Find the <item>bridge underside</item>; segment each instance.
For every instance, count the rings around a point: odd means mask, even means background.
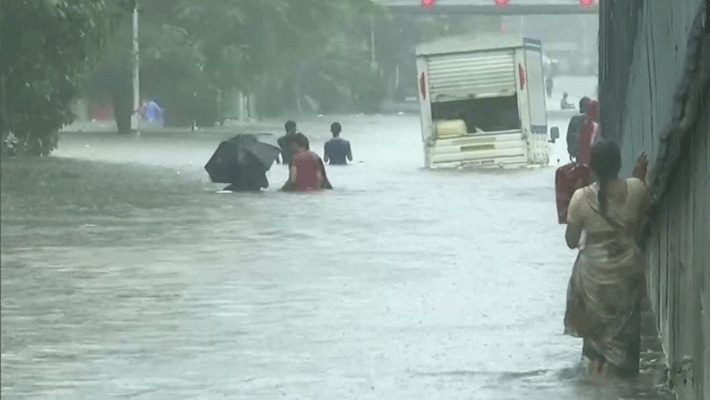
[[[599,10],[598,6],[582,7],[576,3],[571,5],[511,5],[504,7],[499,7],[494,5],[488,6],[454,5],[437,5],[433,7],[424,7],[420,5],[385,5],[391,12],[396,13],[419,15],[460,15],[464,14],[471,15],[571,15],[598,14]]]

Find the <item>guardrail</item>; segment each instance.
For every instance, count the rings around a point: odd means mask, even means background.
[[[503,15],[562,15],[599,14],[599,5],[581,6],[578,0],[539,0],[533,3],[517,4],[512,0],[507,6],[497,6],[493,0],[436,0],[435,6],[423,7],[420,0],[380,0],[376,2],[398,13],[423,14],[441,14],[446,15],[450,14]]]

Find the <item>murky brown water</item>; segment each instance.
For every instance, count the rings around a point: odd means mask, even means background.
[[[140,139],[77,135],[63,137],[59,155],[140,164],[132,167],[115,167],[121,181],[136,180],[129,198],[123,183],[115,195],[103,193],[92,210],[90,197],[81,208],[61,203],[61,193],[56,194],[57,209],[37,209],[33,215],[2,214],[2,396],[6,399],[95,399],[121,397],[148,399],[502,399],[590,399],[661,398],[648,389],[649,378],[627,383],[598,382],[581,376],[579,341],[562,335],[565,289],[574,255],[563,243],[563,228],[556,224],[553,189],[553,168],[506,172],[434,172],[421,170],[422,158],[416,116],[344,118],[344,136],[352,140],[357,164],[329,170],[335,191],[308,195],[283,194],[276,191],[287,175],[284,168],[276,165],[269,176],[273,187],[263,194],[219,195],[201,168],[218,142],[218,135],[174,138],[154,134]],[[301,124],[320,150],[330,119]],[[167,166],[157,172],[144,164]],[[557,144],[556,151],[562,156],[565,144]]]

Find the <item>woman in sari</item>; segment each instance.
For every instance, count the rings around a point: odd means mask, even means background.
[[[632,178],[622,179],[618,177],[621,164],[620,148],[612,141],[599,140],[591,148],[590,166],[597,182],[576,191],[571,199],[567,217],[566,243],[571,249],[580,248],[569,283],[567,295],[567,308],[564,321],[566,334],[583,339],[583,354],[589,361],[590,372],[607,375],[634,376],[638,374],[640,345],[641,302],[646,293],[642,252],[636,241],[636,234],[646,221],[646,215],[651,205],[651,194],[644,182],[647,168],[646,156],[642,153],[636,161]]]

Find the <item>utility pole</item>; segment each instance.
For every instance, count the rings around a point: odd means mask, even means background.
[[[7,81],[5,76],[0,70],[0,137],[3,141],[5,139],[4,134],[5,136],[6,131],[9,131],[9,122],[7,116],[7,99],[6,90]],[[2,23],[3,1],[5,0],[0,0],[0,28],[2,28]],[[2,29],[0,29],[0,54],[2,54],[2,49],[1,47],[2,39],[1,35]]]
[[[134,0],[134,5],[132,17],[132,31],[133,35],[132,42],[133,46],[132,69],[133,99],[133,112],[131,118],[131,129],[135,131],[137,136],[140,136],[140,117],[139,113],[140,105],[140,69],[139,46],[138,7],[138,0]]]
[[[374,17],[370,17],[370,47],[371,55],[370,66],[373,70],[377,69],[378,65],[376,57],[375,40],[376,40],[375,31],[375,21]]]

